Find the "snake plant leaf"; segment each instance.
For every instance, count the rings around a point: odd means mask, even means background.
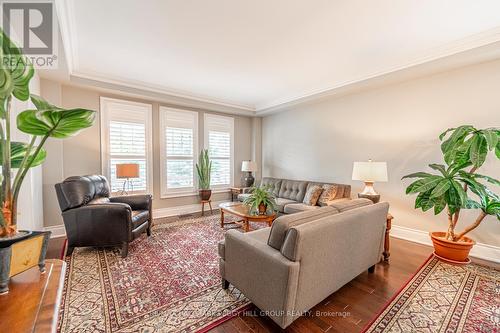
[[[40,136],[47,136],[57,138],[65,138],[73,136],[77,134],[83,129],[87,128],[93,125],[95,118],[95,111],[80,108],[67,110],[56,108],[58,109],[46,110],[26,110],[20,113],[17,117],[17,123],[18,129],[25,133]]]
[[[29,83],[34,74],[34,70],[32,65],[28,58],[24,56],[21,51],[6,35],[2,29],[0,29],[0,43],[2,50],[1,68],[9,73],[12,81],[12,94],[18,99],[22,101],[28,100],[29,96]]]
[[[451,186],[449,179],[445,179],[442,179],[434,188],[431,193],[430,198],[436,198],[442,196]]]
[[[24,158],[27,153],[28,148],[28,144],[21,142],[11,142],[11,168],[19,168]],[[30,167],[34,167],[42,164],[46,157],[46,151],[42,148],[34,159]],[[33,147],[30,153],[31,158],[35,152],[36,147]],[[3,152],[3,146],[0,142],[0,156]]]
[[[488,153],[487,147],[487,143],[486,139],[482,136],[478,134],[474,136],[471,146],[470,151],[470,159],[473,164],[476,168],[478,168],[483,164],[486,159],[487,151]]]

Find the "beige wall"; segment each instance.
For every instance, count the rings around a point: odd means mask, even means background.
[[[48,157],[43,167],[44,191],[44,226],[51,226],[63,224],[54,191],[54,184],[70,176],[92,174],[101,174],[99,117],[98,116],[95,125],[81,132],[78,136],[64,140],[51,140],[47,143]],[[154,209],[194,204],[199,203],[199,199],[196,195],[184,197],[161,199],[159,178],[160,170],[159,129],[154,124],[159,124],[159,109],[160,103],[148,100],[132,99],[118,95],[104,93],[94,90],[89,90],[77,87],[63,85],[49,80],[41,80],[42,95],[55,105],[61,105],[66,108],[81,107],[99,111],[100,105],[100,96],[119,98],[153,104],[153,203]],[[241,175],[241,162],[252,158],[253,135],[252,118],[241,116],[232,116],[235,118],[234,169],[235,173],[234,178],[235,184],[240,184]],[[230,194],[226,193],[214,193],[212,200],[215,201],[228,199]],[[201,114],[199,118],[200,132],[203,127],[203,118]],[[200,147],[203,147],[203,136],[200,135]],[[166,106],[175,107],[175,105],[161,104]],[[202,113],[206,111],[190,109]]]
[[[412,172],[425,170],[428,163],[442,163],[437,136],[446,128],[468,123],[481,128],[500,125],[500,60],[468,67],[428,77],[336,98],[329,98],[312,104],[294,107],[285,112],[265,117],[262,125],[263,174],[269,176],[326,181],[334,181],[353,185],[353,197],[362,189],[362,183],[351,181],[352,162],[370,159],[388,162],[389,182],[374,184],[384,200],[389,201],[391,213],[395,216],[394,224],[424,231],[446,230],[446,216],[442,214],[436,217],[430,212],[424,213],[413,209],[414,197],[406,196],[404,191],[408,181],[401,181],[401,177]],[[494,217],[488,217],[471,235],[479,242],[500,247],[500,224]],[[490,157],[480,172],[500,179],[499,161]],[[463,214],[461,223],[471,223],[476,213]]]

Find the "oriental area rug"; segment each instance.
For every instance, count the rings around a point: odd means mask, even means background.
[[[219,214],[202,217],[192,217],[180,218],[173,222],[162,219],[155,220],[151,237],[142,236],[130,244],[128,256],[122,260],[118,248],[101,249],[91,248],[77,248],[70,257],[66,257],[67,269],[58,326],[58,330],[63,333],[74,332],[195,332],[204,331],[235,315],[251,303],[239,291],[232,286],[227,290],[222,290],[218,264],[217,243],[224,238],[225,231],[221,229]]]
[[[500,332],[500,271],[493,268],[474,264],[464,265],[456,265],[445,262],[432,256],[415,275],[389,303],[363,332],[391,332],[406,333],[415,332],[478,333],[493,333]]]

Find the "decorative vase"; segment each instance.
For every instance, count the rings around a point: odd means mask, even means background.
[[[251,172],[248,172],[246,176],[243,179],[243,186],[246,187],[252,187],[252,186],[254,183],[255,179],[252,174]]]
[[[259,215],[265,215],[267,210],[267,206],[263,203],[260,203],[258,207]]]
[[[207,201],[208,199],[209,201],[212,193],[212,190],[210,189],[202,189],[198,191],[200,192],[199,193],[201,200]]]
[[[464,236],[460,241],[451,241],[446,239],[446,232],[431,232],[430,235],[434,246],[435,254],[440,257],[446,260],[449,260],[454,262],[467,263],[469,262],[468,256],[470,251],[475,244],[475,241],[469,238]]]

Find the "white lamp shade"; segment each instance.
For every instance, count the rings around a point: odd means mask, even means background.
[[[243,161],[241,171],[246,172],[253,172],[257,171],[257,165],[255,162],[251,161]]]
[[[384,182],[388,181],[387,168],[387,162],[375,162],[369,161],[367,162],[354,162],[352,176],[352,180],[358,180],[368,182]]]

